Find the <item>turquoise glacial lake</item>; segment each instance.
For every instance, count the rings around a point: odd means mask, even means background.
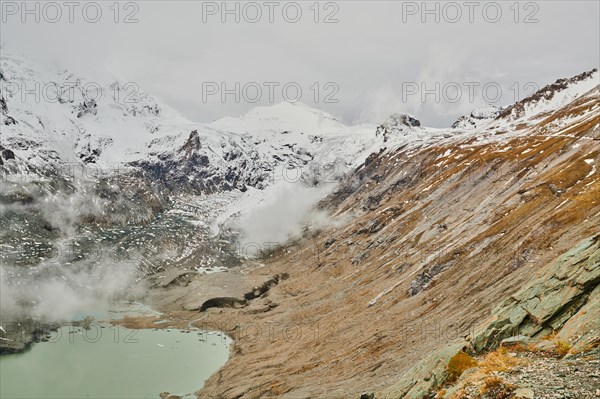
[[[0,356],[0,397],[4,399],[13,398],[50,398],[57,399],[84,398],[103,399],[116,398],[123,399],[160,398],[160,392],[195,398],[193,393],[202,387],[207,378],[225,364],[229,355],[230,338],[219,332],[167,330],[153,329],[133,330],[118,326],[94,323],[89,330],[66,325],[50,335],[48,342],[35,343],[29,351],[20,354]]]

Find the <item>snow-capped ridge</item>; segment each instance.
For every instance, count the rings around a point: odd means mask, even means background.
[[[475,108],[468,116],[462,116],[455,121],[450,127],[454,129],[459,129],[466,130],[475,129],[486,125],[493,121],[500,113],[503,108],[492,105],[486,105]]]
[[[34,63],[20,56],[7,56],[0,61],[3,82],[22,82],[59,83],[57,90],[59,101],[23,101],[19,93],[0,93],[0,122],[2,126],[2,147],[10,151],[6,157],[2,156],[3,170],[13,170],[16,164],[41,168],[52,164],[69,163],[92,164],[100,169],[120,164],[145,175],[154,181],[160,179],[168,189],[208,193],[236,190],[244,191],[251,187],[262,189],[287,176],[286,171],[308,169],[313,165],[333,165],[340,170],[359,166],[373,153],[401,146],[428,146],[440,140],[458,140],[477,135],[479,140],[498,140],[488,124],[493,123],[514,134],[523,134],[521,130],[512,128],[522,121],[498,120],[506,111],[493,106],[480,107],[453,125],[464,131],[423,127],[418,119],[406,113],[394,114],[377,126],[368,124],[347,126],[330,114],[302,103],[285,102],[254,108],[239,117],[226,117],[209,124],[193,123],[154,97],[139,90],[132,94],[133,102],[120,101],[112,95],[115,91],[130,95],[122,84],[114,82],[100,87],[108,94],[98,99],[89,97],[83,91],[76,91],[74,97],[66,99],[60,96],[60,84],[69,81],[88,82],[64,69],[55,69]],[[562,107],[559,97],[565,101],[583,95],[596,85],[597,71],[591,71],[570,79],[561,79],[549,87],[556,91],[554,95],[539,94],[535,100],[530,98],[520,101],[522,109],[539,111],[540,104],[554,111]]]
[[[386,143],[391,136],[396,135],[409,135],[416,128],[422,127],[420,121],[410,114],[402,113],[394,113],[381,124],[377,126],[375,134],[377,136],[381,135]]]
[[[600,84],[600,78],[597,68],[569,78],[559,79],[525,98],[508,106],[500,107],[488,105],[478,107],[468,115],[461,116],[451,125],[451,129],[470,130],[479,130],[483,128],[504,125],[515,125],[521,123],[534,122],[538,119],[558,110],[578,98],[590,95],[596,95]]]
[[[325,134],[345,129],[348,127],[342,123],[334,116],[324,111],[309,106],[300,102],[293,103],[285,101],[279,103],[267,106],[258,106],[238,117],[224,117],[213,122],[209,125],[218,129],[240,133],[269,133],[276,132],[280,133],[292,131],[297,132],[302,132],[308,134]]]
[[[531,118],[540,114],[544,115],[548,113],[556,110],[577,98],[587,94],[596,89],[597,90],[600,83],[600,77],[597,67],[591,70],[574,76],[570,78],[558,79],[553,83],[546,86],[529,96],[502,110],[497,117],[497,119],[504,119],[508,121],[514,121],[524,118]]]
[[[135,159],[147,142],[156,137],[172,134],[171,126],[192,123],[175,110],[133,84],[112,80],[97,82],[80,77],[60,67],[44,65],[23,56],[3,52],[0,67],[3,82],[0,97],[0,122],[3,126],[3,144],[18,152],[18,156],[40,166],[52,160],[60,159],[65,162],[94,163],[105,166]]]
[[[18,174],[20,170],[51,170],[64,164],[75,164],[100,170],[112,171],[115,165],[138,177],[143,176],[158,185],[174,191],[189,191],[199,193],[211,193],[235,190],[244,191],[250,187],[262,189],[283,178],[283,170],[308,168],[312,163],[350,166],[360,162],[372,151],[374,127],[364,126],[349,128],[328,113],[300,103],[282,103],[256,108],[237,118],[224,118],[212,124],[193,123],[149,94],[116,81],[100,84],[78,76],[67,69],[41,64],[20,55],[4,55],[0,63],[3,83],[47,86],[56,101],[50,101],[45,97],[35,100],[30,96],[23,100],[20,93],[7,90],[0,97],[0,121],[2,125],[2,148],[7,150],[1,155],[2,172],[8,175]],[[87,83],[93,83],[104,93],[100,98],[92,97],[80,88]],[[64,87],[69,81],[78,83],[71,96],[65,96]]]

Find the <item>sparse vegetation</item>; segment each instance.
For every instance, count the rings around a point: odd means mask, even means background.
[[[556,347],[556,352],[560,357],[564,357],[569,352],[572,347],[572,345],[566,341],[564,340],[559,339],[555,341]]]
[[[514,355],[509,352],[506,348],[500,346],[500,348],[487,354],[479,365],[480,369],[486,373],[501,372],[505,372],[509,371],[516,366],[524,362]]]
[[[447,367],[448,373],[448,378],[447,382],[451,385],[457,383],[455,392],[447,396],[447,386],[436,393],[436,398],[463,399],[509,399],[512,393],[516,388],[497,375],[498,373],[505,372],[509,372],[515,367],[524,363],[523,359],[519,358],[503,346],[498,349],[488,353],[479,360],[462,351],[458,353],[450,359]],[[465,371],[472,368],[475,370],[464,375]]]
[[[492,376],[487,378],[483,381],[483,385],[479,388],[480,398],[483,399],[508,399],[512,397],[512,392],[517,388],[513,385],[508,383],[500,377]]]
[[[462,351],[451,358],[448,364],[447,370],[449,381],[455,381],[468,369],[479,366],[477,360],[466,353]]]

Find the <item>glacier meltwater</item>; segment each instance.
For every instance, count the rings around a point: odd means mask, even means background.
[[[158,398],[161,392],[182,396],[197,391],[209,376],[223,366],[228,359],[230,340],[225,334],[214,332],[147,329],[143,330],[133,330],[108,324],[85,330],[79,327],[65,326],[52,333],[48,341],[34,344],[30,350],[24,353],[0,357],[0,398],[122,398],[126,397],[145,398]]]

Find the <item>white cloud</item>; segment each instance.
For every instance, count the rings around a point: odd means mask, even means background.
[[[476,23],[468,23],[465,9],[461,22],[421,23],[419,14],[402,22],[402,5],[408,2],[372,1],[337,2],[339,24],[314,23],[310,3],[303,3],[303,20],[295,24],[285,22],[279,16],[276,23],[219,23],[218,16],[202,23],[202,2],[139,2],[138,24],[114,23],[108,9],[100,23],[21,23],[13,18],[0,25],[2,41],[12,51],[53,59],[78,71],[90,74],[106,66],[118,76],[136,83],[197,121],[211,121],[226,115],[239,115],[257,104],[213,101],[203,104],[200,90],[203,81],[258,81],[299,82],[305,90],[304,102],[340,116],[347,122],[367,117],[382,119],[372,108],[389,99],[381,108],[406,108],[428,126],[448,126],[456,117],[478,104],[399,103],[393,95],[401,89],[402,83],[430,79],[444,84],[447,79],[493,79],[504,76],[503,84],[532,81],[543,84],[597,67],[600,56],[600,29],[597,18],[600,6],[598,2],[580,1],[538,2],[537,23],[522,23],[531,10],[520,9],[519,23],[515,23],[511,3],[500,2],[503,6],[503,16],[499,23],[489,23],[482,20],[481,7],[476,10]],[[331,82],[339,84],[338,103],[312,103],[308,88],[313,82]],[[321,9],[320,19],[332,11]]]

